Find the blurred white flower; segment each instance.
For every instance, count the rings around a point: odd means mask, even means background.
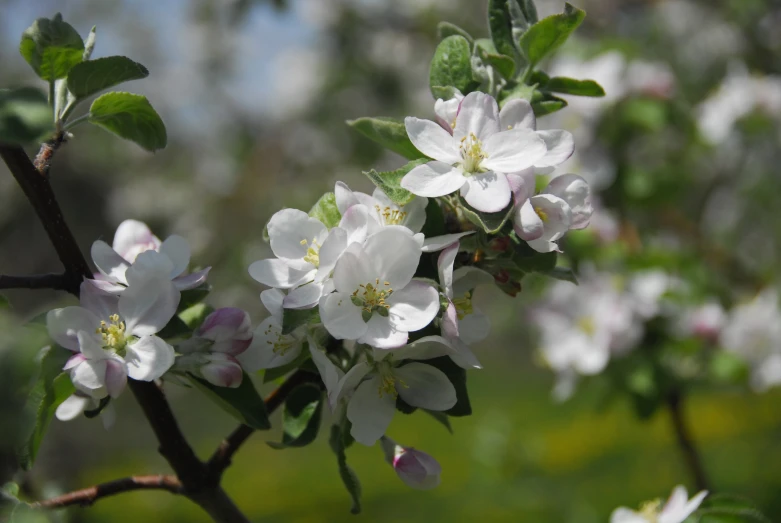
[[[727,319],[727,315],[721,304],[715,301],[711,301],[694,307],[687,308],[679,318],[677,328],[680,335],[696,337],[711,342],[717,341]]]
[[[667,502],[663,505],[661,500],[657,500],[644,504],[638,513],[623,506],[618,508],[611,514],[610,523],[682,523],[697,509],[708,494],[708,491],[702,491],[689,500],[686,489],[682,486],[678,486],[673,491]]]

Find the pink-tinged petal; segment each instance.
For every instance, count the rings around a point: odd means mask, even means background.
[[[332,336],[337,339],[358,339],[366,332],[367,327],[362,317],[362,309],[351,302],[351,294],[337,291],[321,299],[319,307],[321,319],[325,327]]]
[[[125,274],[130,264],[104,241],[99,240],[93,243],[91,250],[91,254],[93,261],[101,273],[107,276],[112,280],[117,282],[126,283]]]
[[[450,164],[437,161],[433,161],[426,164],[417,166],[404,176],[401,181],[401,187],[418,196],[431,197],[445,196],[454,192],[461,188],[464,184],[466,180],[461,171]]]
[[[282,209],[273,215],[268,225],[268,230],[271,248],[275,255],[281,258],[292,259],[300,259],[306,256],[308,247],[312,247],[311,243],[327,230],[324,224],[317,219],[309,217],[307,213],[296,209]]]
[[[591,199],[591,192],[587,181],[581,177],[573,174],[565,174],[555,178],[551,181],[543,192],[551,194],[560,198],[568,204],[571,210],[571,229],[581,229],[588,226],[593,210]]]
[[[107,279],[102,278],[108,278],[99,272],[94,275],[96,279],[85,279],[91,286],[104,293],[118,295],[124,291],[127,287],[124,285],[119,284]]]
[[[83,354],[77,353],[70,357],[66,362],[62,370],[66,371],[70,370],[78,365],[87,359]]]
[[[570,227],[572,216],[571,208],[563,199],[551,194],[542,193],[531,198],[530,201],[535,211],[543,221],[544,225],[544,231],[541,239],[552,241],[556,241],[568,231]]]
[[[210,314],[196,332],[196,336],[213,341],[211,351],[235,355],[241,353],[249,346],[252,338],[252,329],[249,314],[238,308],[227,307],[219,309]]]
[[[176,312],[181,296],[180,292],[170,280],[151,279],[135,287],[131,285],[122,295],[119,300],[119,315],[126,323],[126,329],[129,335],[142,336],[158,333],[169,322]]]
[[[294,287],[314,278],[315,272],[313,266],[309,265],[303,269],[293,266],[286,261],[281,259],[267,259],[257,261],[251,264],[249,268],[249,273],[252,278],[265,285],[276,288],[287,289]]]
[[[462,189],[461,193],[467,203],[475,209],[482,212],[493,213],[501,211],[507,207],[511,200],[512,195],[507,178],[504,174],[489,171],[471,176],[466,179],[466,183]]]
[[[454,234],[447,234],[435,237],[425,238],[422,248],[421,247],[422,252],[436,252],[451,246],[455,244],[463,237],[474,233],[474,231],[468,231]]]
[[[379,377],[375,377],[370,380],[361,383],[355,391],[347,407],[347,418],[352,422],[351,434],[359,443],[369,446],[373,445],[386,431],[393,417],[395,410],[395,398],[390,394],[378,394],[381,384]]]
[[[55,412],[55,416],[61,421],[71,421],[83,413],[88,407],[91,401],[89,397],[81,395],[73,394],[58,406]]]
[[[535,240],[543,236],[544,231],[544,222],[535,211],[533,206],[531,200],[527,200],[520,206],[516,207],[514,214],[514,229],[519,238],[528,241]]]
[[[296,288],[289,291],[288,295],[284,298],[283,307],[289,309],[308,309],[317,305],[323,293],[323,284],[312,282]]]
[[[457,310],[454,304],[450,301],[442,317],[440,325],[442,336],[449,341],[459,339],[459,326],[457,314]]]
[[[455,126],[456,120],[461,102],[464,97],[457,89],[454,96],[454,97],[446,101],[442,99],[436,100],[434,109],[437,121],[448,133],[452,134]]]
[[[426,208],[428,204],[428,200],[426,197],[418,196],[404,206],[398,208],[407,214],[400,224],[405,226],[415,233],[419,233],[422,229],[426,220]],[[379,189],[375,190],[375,196],[377,193],[384,195]],[[385,206],[392,209],[394,208],[386,204]]]
[[[333,277],[335,289],[340,292],[348,294],[358,290],[360,285],[364,285],[374,280],[376,276],[370,260],[363,251],[359,250],[354,253],[350,251],[345,252],[340,258],[336,264]]]
[[[390,349],[402,346],[407,343],[408,337],[407,331],[396,329],[388,317],[384,317],[375,313],[366,324],[367,327],[366,332],[356,341],[381,349]]]
[[[160,247],[159,252],[169,258],[173,266],[170,275],[172,279],[182,274],[187,268],[190,261],[191,253],[189,244],[185,238],[177,235],[172,235],[165,240]]]
[[[484,142],[483,148],[488,157],[482,161],[482,165],[487,169],[504,173],[515,173],[536,165],[544,158],[547,149],[544,141],[536,132],[524,129],[514,129],[498,133],[493,135]]]
[[[83,331],[79,331],[77,334],[81,354],[90,360],[101,360],[109,357],[109,353],[103,349],[103,342],[100,336],[93,331],[89,332]]]
[[[230,356],[222,354],[212,354],[210,362],[200,368],[200,372],[203,378],[214,385],[219,387],[236,388],[241,385],[243,377],[243,370],[237,361]]]
[[[269,313],[281,324],[283,313],[283,303],[285,295],[283,292],[278,289],[269,289],[261,292],[260,297],[262,303]]]
[[[107,358],[106,375],[106,388],[109,395],[113,398],[117,398],[124,389],[127,382],[127,369],[123,361],[121,359]]]
[[[77,335],[78,331],[82,331],[94,333],[96,328],[100,327],[100,319],[92,312],[82,307],[72,306],[50,311],[47,315],[47,328],[49,335],[58,345],[75,352],[80,351]]]
[[[537,135],[544,140],[547,150],[544,156],[534,164],[535,168],[555,167],[567,160],[573,153],[575,148],[573,135],[569,132],[564,130],[546,130],[544,131],[538,131]]]
[[[250,346],[243,352],[236,356],[236,360],[249,372],[254,372],[261,369],[280,367],[294,360],[301,353],[301,342],[291,335],[282,335],[282,323],[273,317],[268,317],[255,329]]]
[[[536,178],[533,169],[529,168],[517,173],[506,174],[512,192],[515,204],[520,205],[534,195],[536,190]]]
[[[95,280],[91,280],[85,279],[80,286],[80,305],[94,314],[99,318],[107,320],[111,315],[118,313],[118,306],[119,298],[117,295],[104,292],[100,287],[94,284]]]
[[[139,254],[134,263],[128,269],[125,274],[127,285],[131,287],[144,285],[148,280],[165,280],[170,281],[173,270],[173,264],[167,256],[158,252],[149,250]]]
[[[444,291],[445,295],[451,300],[453,297],[453,267],[455,259],[459,249],[459,243],[455,243],[442,251],[438,258],[437,266],[438,268],[439,282]]]
[[[146,224],[136,220],[129,219],[122,222],[118,227],[115,233],[113,241],[113,249],[131,264],[137,255],[146,250],[158,250],[161,244],[160,240],[154,235]]]
[[[106,396],[105,381],[107,363],[107,359],[95,360],[86,359],[78,365],[74,367],[70,370],[71,381],[76,388],[95,398],[101,398]]]
[[[539,238],[534,240],[528,240],[527,243],[530,247],[536,251],[541,253],[556,252],[561,252],[558,246],[554,241],[543,238]]]
[[[500,131],[498,106],[494,98],[484,93],[474,92],[465,96],[460,105],[453,134],[453,138],[458,142],[463,138],[474,134],[479,140],[484,141]]]
[[[334,191],[336,204],[339,211],[342,215],[352,206],[358,204],[359,202],[352,190],[343,182],[340,181],[336,182]]]
[[[143,336],[134,343],[127,345],[125,360],[130,378],[143,381],[152,381],[158,379],[170,369],[174,362],[175,354],[173,347],[157,336]]]
[[[386,301],[390,305],[389,316],[392,325],[398,330],[413,332],[426,327],[434,318],[439,310],[439,294],[434,287],[426,283],[418,281],[413,281],[404,288],[393,293]]]
[[[421,247],[407,228],[388,226],[368,238],[364,247],[365,252],[373,270],[373,277],[369,281],[374,283],[375,278],[379,278],[379,285],[389,287],[395,291],[400,289],[407,285],[415,274],[421,255]]]
[[[412,406],[438,411],[444,411],[454,407],[457,401],[456,392],[451,382],[443,372],[433,366],[422,363],[413,362],[397,368],[393,370],[394,374],[403,385],[397,384],[396,389],[403,400]]]
[[[181,291],[193,289],[199,287],[205,283],[212,267],[208,267],[204,269],[187,275],[182,275],[178,276],[172,280],[177,289]]]
[[[395,471],[401,480],[408,486],[417,490],[429,490],[436,487],[440,484],[441,466],[434,458],[427,453],[410,448],[406,448],[398,447],[392,463]]]
[[[507,102],[501,110],[499,115],[500,121],[500,129],[503,131],[517,128],[521,129],[536,130],[536,119],[531,105],[528,100],[520,99],[515,99]]]
[[[451,165],[457,163],[460,159],[458,144],[451,135],[440,126],[433,121],[420,119],[413,117],[408,117],[404,120],[407,133],[411,141],[420,152],[431,158]]]

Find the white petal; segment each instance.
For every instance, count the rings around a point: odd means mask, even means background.
[[[102,360],[109,357],[109,353],[103,350],[102,339],[93,331],[88,332],[84,331],[79,331],[77,334],[81,354],[91,360]]]
[[[458,144],[449,133],[433,121],[420,119],[413,117],[408,117],[404,120],[407,133],[411,141],[420,152],[429,157],[434,159],[451,165],[457,163],[460,159]]]
[[[564,174],[553,179],[548,185],[543,192],[557,196],[566,202],[569,206],[571,210],[571,221],[570,228],[575,229],[580,229],[585,228],[588,224],[593,211],[591,200],[591,192],[587,181],[581,177],[573,174]]]
[[[380,385],[380,379],[376,377],[364,382],[357,388],[350,401],[347,408],[347,417],[352,422],[351,434],[358,442],[364,445],[371,446],[384,434],[392,419],[395,411],[395,400],[392,395],[388,394],[379,395]]]
[[[433,366],[422,363],[413,362],[394,369],[394,375],[400,379],[402,383],[396,385],[397,391],[404,401],[413,406],[438,411],[443,411],[452,408],[457,402],[456,392],[451,382],[443,372]]]
[[[172,280],[177,289],[181,291],[186,290],[193,289],[198,287],[205,283],[211,268],[210,266],[204,269],[191,274],[178,276]]]
[[[105,380],[107,361],[106,359],[94,360],[87,359],[79,364],[70,371],[71,381],[76,388],[88,394],[93,397],[101,398],[106,396],[105,385]]]
[[[321,320],[328,331],[335,339],[358,339],[366,332],[367,327],[362,317],[362,309],[351,302],[351,294],[337,291],[321,299],[319,307]]]
[[[80,291],[79,298],[81,306],[95,314],[98,318],[107,319],[112,315],[118,313],[118,304],[119,298],[117,295],[106,293],[98,286],[93,283],[97,280],[85,279],[80,286]]]
[[[627,508],[623,507],[619,507],[612,512],[610,519],[610,523],[648,523],[647,519],[639,514]]]
[[[185,238],[177,235],[172,235],[165,240],[160,247],[159,252],[167,256],[172,263],[173,267],[171,271],[171,278],[178,276],[186,270],[189,264],[191,254],[189,244]]]
[[[56,408],[55,416],[61,421],[69,421],[74,419],[83,413],[86,409],[91,401],[89,397],[75,394],[72,394]]]
[[[56,343],[65,348],[75,352],[80,351],[77,335],[79,331],[94,333],[96,328],[100,327],[100,319],[92,312],[82,307],[73,306],[51,310],[47,315],[47,328],[49,335]]]
[[[144,381],[152,381],[158,379],[170,369],[174,362],[175,355],[173,347],[157,336],[143,336],[134,343],[127,346],[125,360],[128,370],[128,374],[132,379]]]
[[[519,128],[523,129],[536,130],[536,119],[531,105],[528,100],[520,99],[513,99],[506,103],[499,113],[500,121],[500,127],[502,131],[512,129]]]
[[[511,173],[507,174],[507,177],[516,205],[519,205],[527,200],[536,193],[536,178],[533,167],[517,173]]]
[[[339,211],[342,215],[352,206],[358,204],[358,200],[352,190],[343,182],[340,181],[336,182],[334,191],[336,204]]]
[[[519,172],[529,167],[535,166],[546,155],[546,146],[544,141],[536,132],[524,129],[514,129],[495,134],[486,140],[483,145],[483,149],[488,156],[481,164],[487,169],[507,173]]]
[[[381,349],[389,349],[402,346],[407,342],[408,336],[407,331],[395,328],[390,318],[381,316],[376,312],[366,324],[366,332],[356,341]]]
[[[418,196],[431,197],[437,197],[450,194],[461,188],[464,184],[466,180],[462,173],[459,169],[453,167],[449,164],[437,161],[433,161],[426,164],[420,165],[414,168],[403,177],[401,181],[401,187]]]
[[[307,213],[296,209],[282,209],[273,215],[268,225],[268,233],[272,250],[277,257],[291,259],[300,259],[306,256],[307,250],[311,246],[311,242],[327,231],[326,227],[319,220],[309,217]]]
[[[339,370],[341,376],[335,388],[329,394],[329,404],[332,410],[336,409],[340,401],[344,398],[350,398],[363,380],[372,370],[372,366],[366,361],[357,364],[350,369],[346,374]]]
[[[174,267],[173,262],[165,255],[152,250],[148,250],[138,255],[133,265],[129,267],[125,274],[126,281],[129,287],[143,285],[148,281],[153,279],[158,280],[171,280]]]
[[[147,280],[143,285],[131,286],[121,295],[118,306],[120,317],[124,319],[128,333],[137,336],[151,335],[160,331],[169,322],[176,312],[181,296],[180,292],[170,280]]]
[[[426,283],[418,281],[412,281],[406,287],[393,293],[386,301],[390,305],[389,316],[392,325],[398,330],[413,332],[426,327],[434,318],[439,310],[439,294],[434,287]]]
[[[318,253],[319,259],[319,267],[315,278],[317,282],[322,282],[330,276],[339,258],[346,248],[348,244],[348,232],[340,227],[333,227],[329,232]]]
[[[448,356],[457,364],[463,368],[481,368],[480,364],[470,349],[463,344],[457,346],[453,344],[448,340],[440,336],[427,336],[407,345],[391,351],[396,362],[406,359],[425,360],[443,356]]]
[[[106,294],[120,295],[127,287],[124,285],[116,283],[108,279],[100,279],[103,278],[109,278],[99,273],[95,275],[98,279],[86,279],[82,284],[89,281],[89,284],[102,292]]]
[[[308,343],[309,349],[312,359],[316,366],[323,382],[326,387],[326,390],[329,401],[329,405],[332,410],[336,409],[336,404],[338,400],[338,395],[340,388],[340,381],[344,376],[344,372],[336,366],[320,348],[312,337],[308,337]]]
[[[338,292],[351,293],[359,289],[359,285],[364,285],[372,281],[376,278],[376,271],[371,265],[371,259],[360,249],[355,252],[347,251],[340,257],[334,269],[333,279],[335,288]]]
[[[543,131],[538,131],[537,135],[544,140],[547,150],[544,156],[534,164],[535,168],[552,167],[557,166],[567,160],[573,153],[575,148],[573,135],[569,132],[564,130],[547,130]]]
[[[113,398],[117,398],[124,389],[127,382],[127,369],[125,363],[121,358],[116,356],[107,359],[106,373],[105,380],[107,392]]]
[[[479,286],[494,284],[495,280],[491,274],[481,269],[470,266],[461,266],[453,272],[453,294],[456,296],[462,296],[467,292]]]
[[[135,220],[129,219],[122,222],[118,227],[115,233],[112,247],[117,253],[131,263],[135,260],[135,256],[144,250],[152,249],[155,250],[159,249],[161,242],[151,231],[145,223]]]
[[[283,302],[285,295],[283,292],[278,289],[269,289],[261,292],[260,297],[261,301],[269,313],[281,324],[283,313]]]
[[[494,98],[489,95],[478,92],[474,92],[465,96],[461,103],[456,120],[456,124],[453,134],[453,138],[458,141],[473,134],[480,140],[484,141],[491,136],[500,131],[499,122],[498,107]]]
[[[427,238],[424,241],[422,248],[422,252],[435,252],[443,249],[456,243],[463,237],[474,233],[474,231],[468,231],[460,233],[448,234]]]
[[[708,491],[702,491],[688,501],[688,495],[684,486],[677,486],[674,490],[658,518],[658,523],[681,523],[693,513],[699,506],[708,494]]]
[[[254,372],[261,369],[276,368],[291,362],[297,358],[301,352],[302,347],[301,342],[291,335],[282,335],[282,322],[274,317],[268,317],[260,324],[254,332],[251,345],[243,352],[235,357],[248,372]]]
[[[241,385],[243,378],[243,372],[241,367],[237,361],[232,357],[224,354],[212,354],[212,361],[201,367],[200,370],[201,375],[205,380],[214,385],[219,387],[236,388]]]
[[[408,229],[393,227],[385,227],[367,239],[364,250],[374,272],[374,276],[379,279],[379,284],[389,283],[391,288],[395,291],[407,285],[415,274],[421,255],[421,249]]]
[[[501,211],[510,203],[512,194],[510,188],[507,178],[504,174],[489,171],[471,176],[466,179],[466,183],[462,189],[461,193],[469,205],[479,211],[483,212],[492,213]]]
[[[529,200],[535,211],[543,221],[543,234],[540,239],[554,241],[560,238],[564,233],[568,231],[571,223],[572,214],[571,209],[567,203],[563,199],[551,194],[542,193],[533,197]]]
[[[291,290],[284,299],[283,304],[283,308],[294,309],[306,309],[311,308],[317,305],[323,293],[323,284],[312,282]]]
[[[453,297],[453,267],[455,259],[459,249],[459,244],[457,243],[444,249],[439,256],[437,264],[440,284],[447,298],[452,299]]]
[[[459,327],[460,337],[463,342],[469,345],[482,341],[489,336],[490,328],[490,321],[488,317],[477,308],[473,308],[473,312],[464,316],[459,322]]]
[[[114,281],[126,283],[125,277],[125,273],[130,264],[115,251],[104,241],[98,240],[93,243],[91,250],[91,254],[93,261],[101,273],[107,276]]]
[[[422,196],[418,196],[400,209],[407,214],[401,224],[407,227],[413,232],[417,233],[421,231],[426,221],[426,208],[428,204],[428,199]],[[378,190],[377,192],[385,194]]]
[[[278,259],[267,259],[257,261],[251,264],[248,271],[251,277],[262,284],[272,287],[288,289],[310,280],[314,277],[315,272],[311,265],[303,270],[292,265],[284,260]]]

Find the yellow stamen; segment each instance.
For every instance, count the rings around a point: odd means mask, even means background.
[[[312,240],[311,244],[308,248],[306,254],[303,258],[303,260],[315,266],[315,267],[319,267],[319,250],[321,246],[318,244],[316,240]],[[309,242],[304,238],[299,244],[306,246]]]
[[[656,499],[656,500],[645,502],[640,508],[640,515],[644,518],[650,523],[657,523],[658,519],[658,514],[660,513],[663,503],[661,499]]]
[[[548,222],[549,218],[546,212],[540,207],[534,207],[534,210],[543,222]]]
[[[101,335],[102,344],[105,349],[112,350],[116,352],[122,351],[127,344],[128,338],[126,334],[126,327],[124,322],[120,321],[120,317],[115,313],[109,317],[110,324],[105,321],[100,321],[100,327],[96,328],[96,333]]]
[[[478,139],[474,133],[470,133],[469,137],[463,137],[459,146],[461,157],[462,158],[461,165],[464,172],[469,175],[486,171],[481,165],[483,160],[489,158],[482,147],[482,142]]]
[[[455,305],[458,319],[463,320],[465,316],[473,313],[473,309],[471,299],[471,292],[466,292],[462,298],[457,298],[453,299],[453,304]]]
[[[596,330],[596,326],[594,320],[590,317],[585,316],[580,318],[577,322],[577,327],[589,336],[593,336]]]

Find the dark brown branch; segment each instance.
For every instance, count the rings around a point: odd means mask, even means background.
[[[172,475],[150,475],[148,476],[136,476],[119,479],[72,492],[47,500],[30,504],[33,508],[56,509],[77,505],[84,507],[92,505],[96,501],[102,498],[126,492],[137,490],[165,490],[175,494],[183,494],[183,488],[178,479]]]
[[[69,278],[67,274],[43,274],[45,275],[17,276],[0,275],[0,289],[39,289],[68,290],[69,282]]]
[[[681,450],[684,459],[692,475],[697,490],[709,490],[709,483],[699,454],[684,418],[683,407],[683,397],[681,391],[672,391],[667,397],[667,406],[670,413],[678,445]]]

